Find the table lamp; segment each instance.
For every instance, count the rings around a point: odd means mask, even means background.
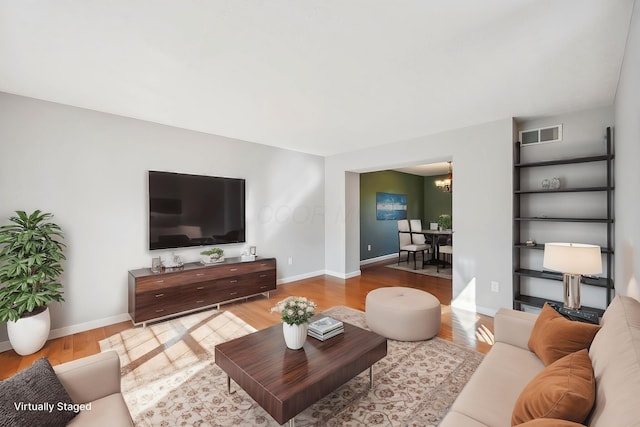
[[[543,268],[556,271],[563,273],[564,300],[564,308],[577,310],[581,308],[580,301],[580,285],[581,275],[588,274],[597,274],[602,273],[602,261],[600,247],[595,245],[572,243],[545,243],[544,253]]]

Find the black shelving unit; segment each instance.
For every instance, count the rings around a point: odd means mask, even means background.
[[[606,153],[601,155],[549,160],[533,162],[521,162],[521,142],[515,142],[514,153],[513,186],[514,190],[513,201],[513,234],[514,238],[513,251],[513,309],[522,310],[526,306],[541,308],[547,301],[562,305],[561,302],[526,294],[522,291],[521,281],[523,277],[533,278],[560,282],[557,286],[562,286],[562,274],[554,272],[521,268],[521,256],[523,251],[544,250],[544,242],[537,242],[533,244],[527,244],[522,237],[521,228],[524,223],[538,221],[556,223],[600,223],[606,225],[606,246],[600,247],[606,267],[606,274],[601,277],[582,277],[582,285],[605,288],[607,307],[614,296],[613,263],[614,250],[613,243],[614,224],[613,209],[613,197],[614,193],[613,176],[613,165],[614,155],[613,150],[612,131],[609,126],[606,130]],[[586,192],[603,193],[606,198],[606,217],[595,218],[579,217],[521,216],[522,197],[533,194],[582,193]],[[570,187],[552,190],[538,189],[521,189],[521,175],[523,170],[527,168],[533,168],[568,165],[581,163],[592,163],[597,166],[606,168],[606,184],[602,186],[577,187]],[[601,316],[605,310],[600,308],[584,307],[582,309],[594,312]]]

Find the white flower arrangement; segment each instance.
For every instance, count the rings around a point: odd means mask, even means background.
[[[271,312],[276,312],[280,314],[283,322],[292,325],[298,325],[308,323],[311,317],[315,314],[317,306],[316,304],[305,297],[291,296],[277,303],[271,310]]]

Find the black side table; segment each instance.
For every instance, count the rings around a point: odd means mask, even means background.
[[[554,302],[547,301],[546,304],[550,305],[553,309],[566,318],[573,321],[577,321],[599,325],[599,318],[597,313],[588,311],[584,311],[579,309],[570,309],[563,306]]]

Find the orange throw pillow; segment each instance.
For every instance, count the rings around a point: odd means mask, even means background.
[[[515,427],[584,427],[583,424],[576,423],[569,421],[556,419],[546,418],[541,418],[526,422]]]
[[[560,359],[548,366],[529,382],[516,401],[512,415],[512,427],[539,418],[549,418],[560,419],[580,423],[584,421],[591,411],[595,400],[595,380],[591,363],[587,350],[583,349]]]
[[[568,320],[558,313],[549,305],[545,304],[535,323],[528,342],[529,349],[535,353],[542,361],[547,366],[557,360],[567,355],[582,349],[588,349],[596,334],[601,326],[591,324]]]

